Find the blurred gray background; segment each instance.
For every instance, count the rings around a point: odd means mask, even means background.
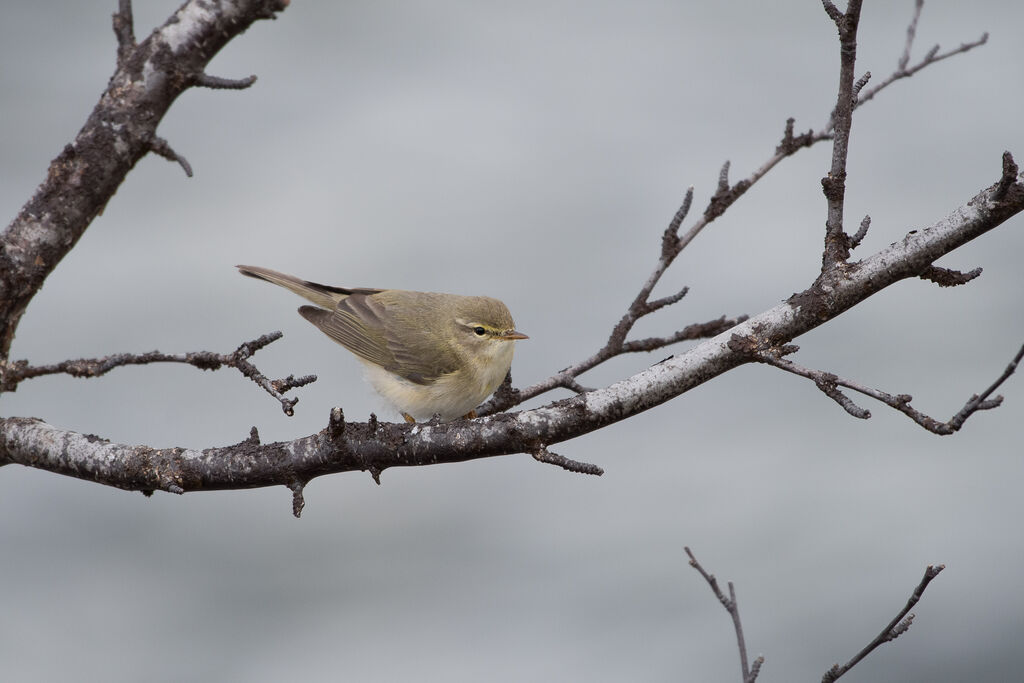
[[[0,673],[4,681],[735,681],[740,674],[730,620],[682,553],[689,544],[709,570],[736,583],[751,654],[767,656],[761,680],[812,680],[861,649],[902,606],[929,562],[948,566],[927,592],[910,633],[875,653],[849,676],[850,681],[1003,681],[1018,678],[1024,618],[1022,511],[1024,376],[1004,385],[1005,407],[973,417],[956,437],[934,437],[886,407],[857,398],[875,416],[855,421],[807,382],[765,367],[745,367],[634,419],[557,447],[557,452],[606,467],[603,478],[575,476],[520,455],[463,464],[384,472],[380,488],[361,472],[311,482],[303,519],[293,519],[287,489],[142,496],[12,465],[0,470]],[[277,21],[257,23],[212,61],[212,75],[260,78],[247,92],[190,90],[174,106],[158,130],[196,168],[194,179],[158,156],[144,159],[34,301],[20,327],[12,357],[39,363],[125,351],[226,350],[273,329],[286,335],[255,358],[268,375],[317,373],[291,417],[238,373],[157,366],[119,369],[99,380],[40,378],[3,397],[3,415],[29,415],[121,442],[202,447],[236,443],[256,424],[265,441],[284,440],[318,431],[336,404],[353,420],[382,409],[353,359],[296,314],[297,296],[238,276],[234,263],[260,264],[331,284],[490,294],[504,299],[530,340],[519,345],[513,371],[520,386],[543,378],[598,348],[655,263],[661,232],[690,184],[696,185],[695,215],[706,203],[725,158],[739,180],[770,156],[790,115],[801,129],[822,127],[834,102],[838,59],[834,28],[817,2],[528,2],[295,2]],[[915,56],[991,33],[990,44],[895,85],[854,119],[847,208],[852,226],[870,212],[874,224],[860,252],[865,255],[941,218],[997,179],[1005,148],[1023,162],[1024,4],[933,0],[921,19]],[[903,282],[802,339],[796,360],[890,391],[912,393],[918,408],[945,420],[1000,373],[1024,339],[1021,265],[1024,223],[1020,216],[940,263],[985,272],[971,285],[946,291],[921,281]],[[10,221],[87,117],[114,68],[113,2],[7,2],[0,28],[0,204]],[[823,143],[782,164],[683,252],[658,293],[691,286],[687,299],[638,326],[637,335],[659,334],[723,314],[758,313],[808,285],[819,269],[825,209],[819,183],[832,151]],[[913,7],[907,2],[867,2],[860,34],[860,66],[881,79],[894,69]],[[583,378],[592,386],[628,376],[669,353],[619,359]],[[139,38],[174,12],[175,2],[136,2]]]

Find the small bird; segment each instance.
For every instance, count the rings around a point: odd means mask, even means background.
[[[366,367],[367,377],[377,392],[397,408],[408,423],[431,419],[435,413],[443,420],[476,417],[475,409],[503,383],[511,365],[515,341],[529,338],[515,329],[513,320],[505,304],[495,298],[389,289],[345,288],[322,285],[262,267],[237,265],[241,274],[279,285],[313,302],[316,306],[300,306],[298,313],[355,355]]]

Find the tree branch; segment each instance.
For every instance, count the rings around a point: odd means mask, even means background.
[[[1023,345],[1000,376],[983,394],[972,396],[960,411],[946,422],[939,421],[911,407],[912,396],[906,394],[892,395],[837,376],[832,373],[806,368],[782,357],[771,350],[756,353],[757,360],[794,374],[813,380],[818,389],[834,400],[850,414],[861,419],[871,418],[871,412],[858,406],[837,388],[842,386],[878,400],[906,415],[923,428],[938,435],[950,435],[959,430],[967,419],[977,411],[996,408],[1002,404],[1003,396],[987,399],[1015,370],[1024,356]]]
[[[822,678],[822,683],[832,683],[846,673],[878,647],[897,638],[908,630],[915,616],[908,613],[918,603],[929,584],[946,567],[942,565],[929,565],[926,569],[923,577],[902,609],[873,640],[845,664],[841,666],[837,663],[826,672]],[[741,665],[743,683],[754,683],[764,662],[764,657],[760,655],[756,658],[752,667],[748,667],[748,655],[733,583],[728,581],[729,597],[725,596],[718,584],[716,577],[708,572],[702,567],[688,546],[683,548],[690,559],[689,564],[697,570],[709,585],[713,593],[729,614],[732,619],[737,640]]]
[[[138,160],[152,150],[179,163],[189,172],[189,164],[155,133],[166,111],[181,93],[194,84],[216,52],[258,19],[271,18],[286,7],[289,0],[190,0],[140,44],[135,44],[130,1],[121,0],[113,22],[118,44],[118,65],[93,112],[75,138],[52,162],[44,181],[0,237],[0,359],[7,359],[15,331],[28,304],[61,259],[73,248],[95,216],[99,214]]]
[[[764,657],[759,655],[754,662],[753,667],[748,666],[748,656],[733,582],[728,582],[729,594],[728,599],[722,592],[714,575],[707,572],[698,561],[689,547],[683,547],[690,559],[689,564],[699,572],[708,583],[712,591],[731,617],[736,635],[740,658],[743,683],[754,683],[764,662]]]
[[[549,451],[544,447],[542,447],[531,454],[537,461],[554,465],[571,472],[600,476],[604,473],[603,469],[593,464],[576,461]]]
[[[926,569],[923,577],[903,608],[876,637],[876,638],[845,664],[841,666],[837,663],[822,676],[822,683],[832,683],[842,676],[873,651],[882,644],[894,640],[908,630],[914,618],[913,614],[908,614],[917,603],[930,583],[939,573],[945,569],[945,565],[929,566]]]
[[[734,185],[729,184],[728,177],[731,165],[727,160],[720,169],[716,191],[700,218],[680,237],[679,231],[692,206],[694,187],[690,186],[679,209],[662,235],[661,253],[654,269],[627,310],[613,329],[605,346],[586,359],[516,393],[493,399],[477,410],[478,414],[487,415],[510,409],[522,402],[558,388],[564,388],[575,391],[578,386],[575,378],[614,357],[628,352],[656,350],[683,340],[702,338],[689,335],[700,326],[693,325],[666,337],[654,337],[636,342],[625,341],[636,322],[643,316],[680,300],[688,290],[651,302],[649,298],[661,278],[681,251],[687,247],[703,229],[723,213],[781,161],[802,149],[834,137],[838,109],[834,109],[826,126],[817,132],[810,130],[799,135],[794,134],[795,118],[787,120],[782,140],[771,157],[744,179]],[[909,76],[929,65],[954,54],[965,52],[985,42],[987,34],[978,42],[963,44],[957,49],[938,57],[932,52],[921,62],[908,70],[903,60],[895,73],[874,88],[861,94],[869,73],[854,85],[852,79],[852,62],[849,66],[848,102],[853,103],[842,115],[852,117],[852,111],[864,104],[885,88],[900,78]],[[831,263],[838,257],[848,258],[850,250],[857,247],[866,236],[870,223],[870,216],[865,216],[856,234],[850,238],[842,230],[842,203],[835,206],[839,230],[826,239],[827,260]],[[830,2],[822,2],[832,21],[852,21]],[[908,28],[908,42],[905,47],[905,54],[909,52],[920,11],[918,6]],[[845,139],[841,144],[841,166],[845,170],[845,158],[848,145],[849,123],[847,119]],[[731,320],[730,327],[747,319],[745,314]],[[852,19],[854,47],[858,9]],[[832,183],[828,176],[822,184]],[[724,323],[730,322],[723,316],[720,320]],[[1004,171],[1004,179],[1010,175]]]
[[[850,250],[849,239],[843,229],[843,221],[846,175],[846,167],[853,112],[857,102],[857,93],[866,81],[855,87],[854,74],[856,58],[856,40],[862,0],[849,0],[846,12],[841,14],[830,1],[825,0],[824,7],[839,31],[840,45],[840,71],[837,101],[831,118],[834,132],[832,161],[830,171],[820,182],[828,205],[825,242],[822,264],[823,272],[835,267],[849,258]]]
[[[117,57],[119,63],[126,62],[132,51],[137,47],[134,34],[134,24],[131,0],[119,0],[119,11],[113,15],[113,27],[118,44]]]
[[[248,88],[256,82],[258,76],[252,75],[242,79],[228,79],[209,75],[204,72],[200,74],[196,77],[195,84],[197,86],[213,89],[244,89]]]
[[[1024,184],[1018,179],[998,202],[993,199],[1000,183],[988,187],[934,226],[915,231],[850,268],[822,273],[810,288],[708,340],[614,384],[527,411],[438,424],[346,423],[342,429],[334,420],[321,432],[287,442],[260,445],[248,444],[202,450],[112,444],[97,437],[64,431],[32,418],[0,418],[0,462],[18,463],[130,490],[165,490],[179,492],[218,489],[237,489],[305,482],[323,474],[358,470],[376,472],[395,466],[420,466],[537,451],[625,419],[663,403],[735,367],[756,360],[751,352],[780,346],[817,327],[892,284],[920,274],[930,263],[994,228],[1024,209]]]
[[[903,53],[898,61],[897,67],[891,75],[872,88],[861,93],[857,102],[857,107],[872,99],[879,92],[899,79],[910,77],[922,69],[930,65],[953,56],[967,52],[986,43],[989,37],[987,32],[975,41],[968,42],[942,53],[939,52],[940,46],[936,44],[929,51],[918,63],[908,66],[915,37],[917,24],[924,3],[923,0],[916,0],[914,14],[907,29],[907,37]]]
[[[258,351],[283,336],[281,332],[273,332],[240,345],[234,352],[225,354],[203,351],[174,355],[155,351],[139,354],[122,353],[99,358],[67,360],[51,365],[31,366],[26,359],[10,363],[0,360],[0,393],[16,390],[18,384],[24,380],[46,375],[65,374],[81,378],[100,377],[116,367],[157,363],[185,363],[204,370],[216,370],[223,366],[234,367],[280,402],[285,413],[292,417],[297,398],[286,398],[283,393],[316,381],[316,375],[308,375],[297,378],[291,375],[284,379],[270,380],[247,360]]]
[[[150,151],[170,161],[178,163],[184,171],[187,177],[191,178],[193,175],[193,171],[189,161],[175,151],[166,140],[158,136],[153,136],[150,145]]]
[[[937,284],[941,287],[948,287],[966,284],[981,275],[982,268],[977,268],[965,273],[960,271],[939,267],[933,265],[923,271],[919,277]]]

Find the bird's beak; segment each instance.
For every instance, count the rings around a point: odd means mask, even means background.
[[[514,340],[524,340],[529,338],[528,336],[519,332],[513,329],[512,331],[502,334],[501,339],[513,341]]]

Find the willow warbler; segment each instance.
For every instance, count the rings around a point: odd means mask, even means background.
[[[299,307],[298,313],[351,352],[365,365],[368,379],[378,393],[397,408],[408,422],[430,419],[435,413],[445,420],[475,416],[474,409],[496,390],[508,373],[513,356],[515,341],[529,338],[515,329],[513,320],[505,304],[494,298],[390,289],[344,288],[323,285],[261,267],[238,265],[241,274],[282,286],[317,305]]]

